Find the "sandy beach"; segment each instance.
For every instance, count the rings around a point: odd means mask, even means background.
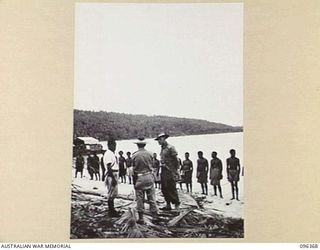
[[[119,194],[115,201],[115,207],[121,214],[121,218],[112,218],[108,216],[108,209],[106,197],[106,188],[103,181],[90,180],[89,175],[85,168],[83,178],[72,178],[71,217],[71,238],[152,238],[181,238],[185,237],[222,238],[239,238],[243,237],[243,196],[241,192],[243,186],[240,180],[240,201],[234,200],[230,200],[230,187],[227,182],[222,186],[224,194],[224,198],[214,197],[212,186],[209,186],[209,195],[201,195],[200,184],[194,182],[194,189],[192,194],[186,192],[184,185],[183,190],[177,189],[181,205],[178,211],[174,209],[168,212],[159,211],[160,223],[154,223],[148,209],[149,205],[145,201],[145,225],[139,225],[136,223],[137,217],[135,195],[133,185],[126,183],[119,183]],[[158,207],[162,207],[166,204],[160,189],[156,189],[156,198]],[[74,169],[71,174],[74,176]]]
[[[200,184],[193,180],[193,191],[192,196],[199,197],[203,197],[203,204],[204,208],[208,209],[212,209],[219,214],[228,217],[239,218],[243,218],[243,207],[244,203],[243,198],[243,178],[244,177],[240,178],[239,187],[240,191],[239,196],[240,201],[230,200],[231,196],[231,188],[229,183],[225,180],[222,181],[222,187],[224,198],[222,199],[217,196],[213,196],[213,187],[208,184],[208,188],[209,192],[208,196],[201,195],[201,189]],[[85,169],[84,172],[84,177],[80,178],[78,173],[78,178],[72,178],[72,184],[74,184],[81,190],[86,191],[90,191],[98,193],[102,195],[102,196],[106,195],[106,188],[103,182],[101,181],[90,180],[89,175]],[[134,197],[134,190],[133,185],[126,183],[119,183],[119,194]],[[161,191],[162,190],[157,189],[156,190],[157,202],[165,204]],[[183,191],[179,190],[179,185],[177,185],[178,192],[180,196],[185,195],[189,195],[186,191],[185,183],[183,186]],[[72,176],[74,176],[74,169],[72,172]],[[114,201],[117,203],[117,200]]]

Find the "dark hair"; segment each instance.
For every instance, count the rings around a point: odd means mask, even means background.
[[[122,149],[120,152],[119,150],[119,154],[123,154],[123,153]]]
[[[189,152],[185,152],[185,154],[189,154]]]
[[[217,152],[215,151],[213,151],[212,154],[217,154]]]
[[[131,156],[131,152],[127,152],[126,154],[128,155],[129,153]]]
[[[235,149],[232,149],[228,152],[232,153],[233,151],[235,153],[236,152]]]
[[[198,151],[198,154],[203,154],[203,152],[202,151]]]
[[[108,140],[108,145],[112,145],[116,144],[116,143],[115,139],[111,138]]]

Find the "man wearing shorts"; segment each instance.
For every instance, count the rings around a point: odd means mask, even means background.
[[[230,156],[227,160],[227,173],[228,181],[230,182],[232,191],[232,196],[231,200],[235,199],[239,201],[238,194],[239,193],[238,184],[240,173],[240,161],[236,156],[235,158],[236,152],[234,149],[229,150],[231,157]]]
[[[119,169],[118,160],[115,154],[116,146],[116,141],[113,139],[109,139],[108,144],[108,149],[105,153],[103,157],[103,161],[105,165],[105,168],[107,172],[106,175],[105,182],[107,189],[107,196],[109,212],[109,216],[114,217],[118,217],[121,215],[115,210],[114,205],[114,200],[118,195],[118,179]]]

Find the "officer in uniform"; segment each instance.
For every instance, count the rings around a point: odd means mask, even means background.
[[[161,159],[160,163],[161,167],[161,189],[164,197],[167,204],[166,206],[159,209],[164,210],[171,210],[171,203],[173,203],[176,209],[180,209],[179,208],[180,203],[176,187],[176,181],[179,175],[178,172],[178,166],[179,164],[177,155],[179,155],[174,147],[165,140],[170,136],[165,133],[161,133],[155,138],[161,146],[161,151],[160,155]]]
[[[135,143],[138,147],[138,151],[134,152],[132,157],[133,173],[133,178],[135,191],[136,195],[137,209],[139,217],[137,223],[142,224],[144,223],[143,215],[144,209],[144,198],[146,193],[150,206],[150,210],[155,220],[157,217],[157,208],[155,196],[155,192],[153,170],[153,154],[145,149],[146,142],[143,138],[139,138]]]

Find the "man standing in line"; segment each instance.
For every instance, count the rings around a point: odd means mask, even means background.
[[[101,179],[104,183],[105,179],[105,171],[106,173],[105,165],[103,159],[105,152],[103,152],[103,155],[102,155],[100,163],[101,167],[101,173],[102,171],[101,175]]]
[[[100,182],[100,162],[99,158],[94,151],[94,154],[92,162],[92,166],[94,170],[94,175],[97,181],[98,179]]]
[[[173,203],[178,211],[180,203],[176,187],[176,181],[178,174],[178,154],[175,148],[165,140],[170,136],[164,133],[160,133],[156,139],[161,147],[161,151],[160,155],[161,159],[160,163],[161,167],[161,187],[163,195],[167,204],[166,206],[159,209],[164,210],[171,210],[171,203]]]
[[[77,178],[77,174],[79,171],[81,175],[81,179],[83,176],[84,160],[83,156],[79,153],[79,154],[76,159],[76,163],[75,178]]]
[[[231,157],[230,156],[227,160],[227,171],[228,181],[230,182],[232,191],[232,196],[231,200],[235,199],[235,193],[236,195],[236,200],[240,201],[239,200],[238,195],[239,192],[238,187],[238,182],[240,178],[240,161],[236,156],[235,158],[236,152],[234,149],[229,150]]]
[[[217,196],[217,187],[218,187],[220,198],[223,198],[222,193],[222,191],[220,181],[222,178],[222,161],[218,158],[217,157],[217,152],[212,152],[212,158],[210,164],[210,175],[211,185],[213,185],[214,191],[214,195]]]
[[[201,151],[198,152],[197,169],[197,177],[198,181],[201,185],[202,190],[202,194],[207,195],[208,195],[208,188],[207,184],[208,178],[208,163],[207,159],[203,157],[203,152]]]
[[[131,153],[129,152],[127,152],[127,157],[125,161],[126,161],[127,173],[129,181],[129,184],[133,184],[133,180],[132,179],[133,175],[133,171],[132,162]]]
[[[90,153],[87,158],[87,170],[90,176],[90,180],[93,180],[94,175],[94,171],[93,164],[94,164],[93,161],[93,157]]]
[[[157,154],[155,152],[153,155],[153,166],[155,182],[155,188],[157,188],[161,189],[161,185],[160,170],[160,162],[157,158]]]
[[[143,215],[144,209],[144,198],[146,193],[149,202],[150,208],[153,218],[157,218],[157,208],[155,196],[155,192],[153,172],[153,158],[152,153],[145,149],[146,142],[143,138],[139,138],[135,143],[138,147],[138,151],[133,154],[132,159],[134,182],[134,186],[136,195],[137,209],[139,217],[137,223],[142,224],[144,223]]]
[[[125,163],[126,161],[124,157],[123,156],[123,151],[119,151],[119,159],[118,157],[119,163],[119,176],[121,180],[121,183],[126,183],[126,168]]]
[[[105,181],[105,182],[107,189],[107,196],[109,212],[109,216],[114,217],[118,217],[121,215],[115,210],[114,205],[114,200],[118,195],[118,175],[119,169],[118,160],[115,154],[116,146],[116,141],[113,139],[109,139],[108,142],[108,149],[105,153],[103,157],[103,161],[105,165],[105,169],[107,170]]]
[[[190,189],[190,193],[192,193],[192,181],[193,165],[192,161],[189,159],[190,155],[187,151],[185,154],[185,159],[182,164],[181,171],[181,184],[180,182],[181,187],[183,182],[184,183],[186,184],[187,191],[188,193]],[[182,186],[181,188],[182,191]]]

